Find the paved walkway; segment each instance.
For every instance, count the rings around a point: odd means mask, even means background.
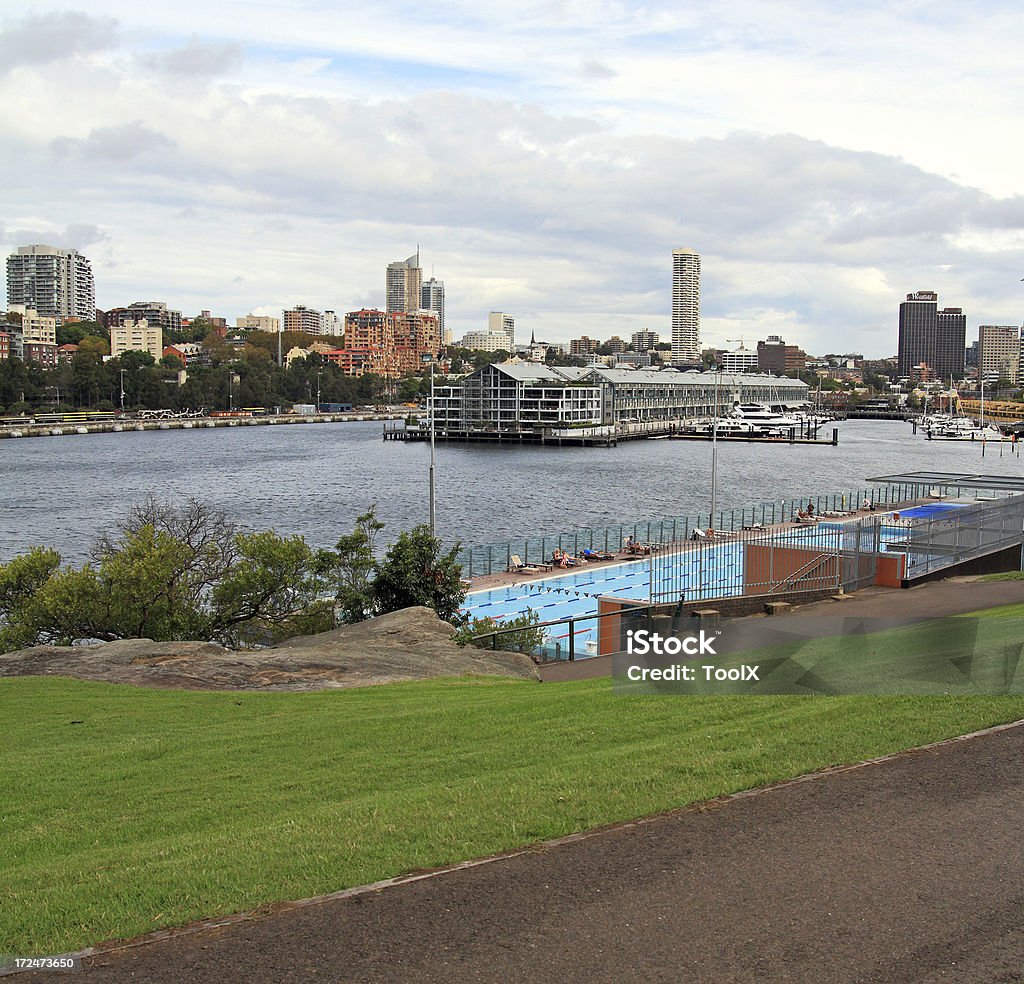
[[[469,982],[610,982],[772,982],[922,984],[1020,981],[1024,972],[1024,771],[1024,727],[1019,726],[728,800],[351,898],[261,916],[223,928],[99,956],[81,977],[86,982],[202,982],[262,984],[314,981],[437,984]]]

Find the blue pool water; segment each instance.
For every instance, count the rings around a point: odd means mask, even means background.
[[[937,502],[924,504],[900,511],[901,518],[927,518],[964,507],[966,503]]]
[[[595,567],[586,567],[514,584],[468,593],[462,610],[475,618],[489,617],[498,622],[533,611],[542,622],[583,618],[597,613],[599,596],[613,597],[644,603],[650,598],[650,557]],[[656,558],[656,585],[668,583],[686,596],[726,597],[743,593],[743,547],[741,541],[706,544],[701,548]],[[772,536],[775,541],[791,544],[821,544],[823,548],[840,545],[832,536],[847,524],[820,522],[812,527],[788,529]],[[586,655],[596,649],[597,621],[592,619],[574,624],[574,647],[576,655]],[[900,511],[901,518],[922,519],[963,507],[963,503],[931,503]],[[569,643],[568,625],[552,626],[548,632],[548,654],[557,657],[567,654]],[[906,540],[907,527],[882,523],[879,527],[879,546],[883,550],[894,541]]]
[[[489,617],[499,622],[533,610],[543,622],[596,615],[599,597],[616,597],[643,603],[649,599],[651,565],[649,557],[619,563],[579,569],[468,594],[462,610],[475,618]],[[658,558],[655,569],[658,581],[668,580],[675,589],[685,594],[723,597],[741,594],[743,589],[743,547],[740,541],[704,545],[701,549]],[[840,528],[840,524],[820,523],[813,528],[787,530],[776,535],[775,539],[795,544],[812,542],[824,532]],[[574,647],[577,654],[587,654],[587,643],[596,644],[598,623],[592,619],[576,624],[574,632]],[[549,632],[549,647],[567,651],[569,634],[567,626],[553,626]]]

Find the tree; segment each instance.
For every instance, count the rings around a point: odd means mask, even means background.
[[[374,505],[368,512],[358,517],[354,532],[339,539],[333,560],[336,580],[336,602],[341,621],[348,623],[363,621],[374,613],[374,600],[372,590],[373,576],[375,569],[375,545],[377,536],[384,526],[376,517]]]
[[[233,645],[275,641],[295,634],[326,631],[333,627],[333,610],[331,604],[319,597],[325,585],[325,567],[301,536],[282,538],[271,531],[236,536],[237,559],[227,574],[212,590],[210,635]]]
[[[0,567],[0,649],[42,643],[68,643],[77,638],[217,639],[229,645],[266,641],[309,631],[322,631],[334,624],[331,604],[321,600],[327,565],[300,537],[281,538],[272,532],[243,534],[221,514],[190,498],[182,508],[150,499],[132,509],[113,534],[97,542],[90,561],[81,568],[60,568],[57,553],[36,549]]]
[[[459,621],[459,607],[465,599],[466,591],[461,582],[461,568],[457,562],[458,545],[453,546],[447,553],[441,553],[441,544],[426,525],[421,525],[401,534],[377,566],[371,589],[376,614],[382,614],[417,605],[433,608],[441,619],[448,621]]]
[[[26,554],[16,557],[6,565],[0,565],[0,653],[33,644],[38,630],[38,613],[35,600],[38,593],[59,567],[60,555],[54,550],[35,547]]]

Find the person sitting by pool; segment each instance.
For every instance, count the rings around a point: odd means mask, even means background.
[[[625,546],[626,550],[633,554],[644,554],[650,552],[650,547],[642,544],[630,535],[627,539]]]
[[[589,548],[584,548],[581,553],[584,560],[591,561],[604,561],[613,559],[613,555],[609,553],[597,551]]]
[[[806,516],[813,518],[814,514],[814,505],[813,501],[809,501],[806,512]]]

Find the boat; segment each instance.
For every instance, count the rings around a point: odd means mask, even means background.
[[[990,425],[981,427],[971,422],[971,426],[964,426],[959,424],[931,429],[926,432],[927,439],[932,440],[957,441],[1001,441],[1007,439],[1000,431]]]
[[[774,411],[768,405],[753,403],[738,403],[734,405],[730,417],[764,428],[773,428],[778,429],[797,428],[801,427],[801,422],[796,416],[787,416]]]

